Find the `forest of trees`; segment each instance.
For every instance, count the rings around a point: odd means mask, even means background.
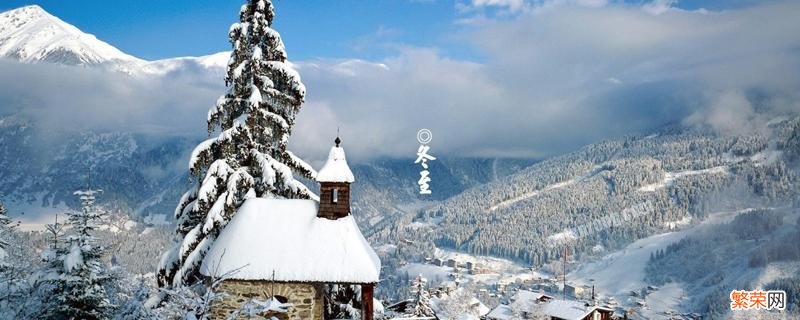
[[[383,243],[394,237],[414,239],[418,242],[429,241],[439,246],[473,253],[503,257],[538,265],[562,257],[563,245],[580,256],[599,244],[608,249],[617,249],[635,240],[669,230],[679,221],[704,219],[709,213],[739,208],[792,205],[798,198],[796,163],[790,156],[795,151],[783,148],[793,143],[800,124],[800,117],[771,125],[768,133],[757,133],[751,136],[722,136],[699,130],[665,130],[656,136],[636,137],[607,141],[587,146],[575,152],[544,161],[499,181],[476,187],[410,217],[403,217],[396,220],[428,222],[432,229],[403,230],[402,223],[376,231],[373,240]],[[557,236],[581,226],[592,226],[594,230],[577,237],[565,237],[566,241],[553,241]],[[644,208],[627,216],[618,214],[632,208]],[[602,219],[607,216],[616,218],[606,222]]]
[[[646,277],[649,282],[660,286],[669,282],[680,282],[688,285],[687,292],[700,303],[695,307],[713,315],[724,315],[729,309],[729,291],[739,288],[753,288],[755,274],[749,271],[764,267],[770,263],[800,260],[800,250],[796,244],[800,237],[800,228],[796,221],[791,224],[785,224],[786,215],[795,211],[783,209],[754,209],[737,215],[733,220],[690,235],[652,254],[646,269]]]

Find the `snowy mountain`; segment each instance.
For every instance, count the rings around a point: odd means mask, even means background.
[[[447,279],[451,269],[430,262],[444,250],[474,257],[488,256],[503,258],[550,277],[561,272],[565,248],[568,253],[568,283],[595,287],[602,300],[611,299],[636,316],[651,319],[676,319],[683,313],[713,314],[717,318],[728,309],[728,293],[735,288],[763,288],[776,285],[774,281],[794,272],[800,262],[800,250],[796,249],[800,211],[800,116],[776,117],[753,132],[735,136],[721,135],[704,128],[673,126],[648,134],[625,137],[591,144],[573,152],[541,161],[501,178],[477,185],[442,201],[422,204],[406,213],[392,216],[369,233],[369,240],[379,246],[385,274],[395,274],[382,284],[382,294],[402,296],[406,274],[428,273],[431,278]],[[478,288],[492,289],[495,284],[482,276],[472,280]]]
[[[200,57],[182,57],[151,61],[147,61],[125,53],[113,46],[67,23],[36,5],[31,5],[0,13],[0,57],[28,63],[43,62],[75,66],[100,67],[129,74],[162,75],[172,72],[179,72],[187,70],[199,70],[221,75],[228,61],[229,51]]]
[[[703,221],[711,212],[758,206],[791,206],[799,198],[797,162],[797,141],[800,136],[800,116],[771,123],[757,132],[740,136],[722,136],[709,131],[690,128],[673,128],[648,136],[636,136],[605,141],[586,146],[575,152],[545,160],[500,180],[473,188],[417,213],[414,222],[430,225],[433,231],[430,240],[439,246],[479,254],[493,255],[540,265],[562,256],[564,246],[577,255],[589,254],[597,248],[620,249],[632,241]]]
[[[28,62],[47,62],[71,65],[96,65],[112,63],[120,64],[125,63],[139,63],[141,60],[127,54],[89,34],[84,33],[77,28],[46,12],[40,6],[32,5],[0,13],[0,57],[8,58]]]
[[[357,180],[353,187],[353,201],[352,206],[354,214],[366,235],[373,230],[380,230],[384,225],[392,223],[395,218],[416,214],[419,210],[459,194],[468,189],[501,179],[523,169],[537,161],[530,159],[443,158],[431,162],[431,182],[430,187],[433,192],[430,196],[419,195],[419,188],[416,182],[419,176],[418,168],[412,166],[414,159],[378,159],[360,163],[355,163],[351,166]]]
[[[168,194],[173,187],[178,188],[186,186],[179,181],[186,181],[186,173],[183,167],[188,151],[186,146],[194,142],[180,137],[157,137],[125,132],[46,132],[36,123],[18,115],[0,117],[0,191],[4,199],[15,212],[15,216],[24,213],[23,221],[30,222],[36,221],[51,212],[77,206],[71,191],[87,185],[90,174],[93,186],[105,189],[105,202],[126,211],[141,212],[169,211],[174,201]],[[170,203],[159,206],[161,198]]]
[[[94,185],[107,189],[104,201],[113,206],[138,214],[170,214],[188,179],[185,163],[190,148],[204,136],[189,137],[185,134],[168,133],[162,134],[129,129],[95,129],[76,126],[55,127],[47,124],[36,113],[39,93],[33,92],[34,101],[25,102],[24,94],[6,94],[0,97],[0,165],[0,193],[17,215],[24,213],[26,222],[37,224],[46,216],[77,205],[70,193],[77,188],[85,186],[90,170]],[[150,82],[167,82],[171,79],[185,79],[197,86],[208,88],[209,96],[215,96],[223,90],[222,76],[228,59],[228,52],[199,57],[185,57],[148,61],[127,54],[90,34],[86,33],[50,14],[39,6],[31,5],[0,13],[0,58],[24,63],[66,66],[66,71],[94,77],[113,77],[118,80],[128,81],[127,86]]]
[[[573,256],[579,257],[599,251],[615,251],[636,240],[699,223],[714,212],[762,206],[769,207],[797,206],[796,199],[800,198],[797,143],[800,138],[800,116],[772,122],[757,132],[739,136],[726,136],[702,129],[673,127],[648,136],[642,135],[610,140],[588,145],[574,152],[542,161],[499,180],[476,186],[443,201],[422,208],[404,217],[398,217],[372,240],[389,243],[391,239],[416,238],[422,248],[436,246],[475,254],[499,256],[535,265],[541,265],[560,258],[566,245]]]

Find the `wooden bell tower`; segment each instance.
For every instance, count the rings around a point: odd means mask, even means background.
[[[341,140],[338,136],[335,140],[335,146],[332,147],[327,162],[319,172],[317,181],[320,183],[320,196],[318,216],[324,218],[335,220],[349,215],[351,211],[350,204],[350,197],[351,183],[354,181],[353,176],[346,161],[344,150],[340,146]]]

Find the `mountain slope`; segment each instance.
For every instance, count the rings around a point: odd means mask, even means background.
[[[76,207],[72,191],[86,185],[90,171],[93,186],[106,190],[101,200],[106,204],[142,217],[156,214],[170,216],[180,196],[190,185],[186,164],[192,147],[204,137],[157,136],[123,132],[77,132],[43,130],[40,125],[19,115],[0,116],[0,196],[9,206],[10,211],[16,218],[24,210],[26,222],[41,221],[40,214],[50,214],[51,208]],[[419,195],[416,183],[419,174],[411,159],[380,159],[351,164],[358,179],[353,188],[353,212],[365,231],[386,222],[384,218],[414,212],[430,200],[441,200],[460,193],[467,189],[493,180],[496,174],[501,177],[533,164],[533,160],[463,158],[438,161],[432,164],[432,188],[434,195],[429,199]],[[313,183],[312,191],[318,187]]]
[[[353,185],[353,213],[366,234],[375,229],[381,229],[383,225],[392,223],[394,217],[414,214],[420,209],[459,194],[467,189],[499,179],[523,169],[537,161],[530,159],[455,158],[443,157],[430,163],[431,180],[430,185],[432,195],[420,195],[418,186],[416,182],[419,176],[419,168],[413,165],[414,159],[377,159],[351,165],[357,180]]]
[[[0,13],[0,57],[27,63],[35,63],[42,62],[73,66],[100,67],[129,74],[152,75],[163,75],[172,72],[200,71],[222,76],[227,64],[229,52],[224,52],[198,57],[182,57],[148,61],[130,55],[103,41],[52,15],[37,5],[31,5]]]
[[[47,62],[71,65],[96,65],[114,62],[136,63],[140,60],[121,51],[89,34],[84,33],[75,27],[46,12],[40,6],[32,5],[0,13],[0,56],[25,62]]]
[[[571,255],[579,257],[596,251],[620,249],[632,241],[696,223],[705,219],[710,212],[754,206],[780,206],[793,205],[799,197],[796,147],[800,131],[800,117],[773,123],[761,131],[741,136],[722,136],[709,131],[686,128],[676,128],[645,137],[640,136],[606,141],[586,146],[575,152],[543,161],[508,177],[473,188],[403,219],[379,232],[373,241],[393,243],[391,239],[414,239],[418,242],[431,241],[438,246],[477,254],[498,256],[540,265],[561,257],[566,245]],[[429,226],[428,230],[408,230],[405,226],[411,224]]]
[[[0,194],[17,215],[25,211],[24,221],[38,220],[39,214],[49,212],[43,208],[56,208],[77,205],[71,192],[86,185],[90,174],[93,185],[105,190],[104,202],[127,211],[137,211],[144,214],[169,212],[181,191],[176,190],[187,186],[187,174],[183,167],[193,141],[184,137],[157,137],[127,132],[77,132],[60,131],[53,133],[42,129],[38,124],[18,115],[0,116]]]

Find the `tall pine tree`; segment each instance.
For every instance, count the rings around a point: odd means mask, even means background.
[[[293,127],[295,117],[304,101],[305,89],[298,74],[288,62],[284,46],[279,34],[271,28],[274,15],[273,4],[268,0],[249,0],[241,8],[239,22],[232,25],[229,32],[230,41],[233,47],[225,79],[228,90],[208,113],[207,125],[210,134],[219,128],[220,134],[198,145],[193,152],[190,162],[190,173],[198,183],[181,198],[175,212],[177,222],[175,246],[161,257],[158,280],[160,287],[175,287],[194,283],[199,279],[198,270],[203,258],[217,236],[245,199],[254,197],[316,199],[319,198],[293,177],[294,172],[312,180],[317,174],[310,166],[287,150],[287,143]]]
[[[66,238],[66,242],[63,248],[54,247],[55,257],[48,260],[50,276],[45,277],[51,286],[50,293],[45,302],[44,317],[51,319],[108,319],[112,317],[114,309],[106,289],[114,284],[115,277],[107,268],[102,258],[104,251],[98,240],[93,234],[105,213],[95,207],[95,199],[100,190],[81,190],[74,193],[81,201],[81,209],[76,212],[68,212],[68,220],[71,226],[71,234]]]
[[[412,315],[418,317],[431,317],[435,315],[435,314],[431,306],[430,295],[427,289],[427,280],[421,274],[415,278],[412,283],[411,291],[414,303],[414,307],[412,311]]]
[[[10,236],[11,230],[11,221],[6,214],[6,209],[3,203],[0,201],[0,268],[2,268],[6,255],[5,251],[8,246],[8,241],[6,238]]]

